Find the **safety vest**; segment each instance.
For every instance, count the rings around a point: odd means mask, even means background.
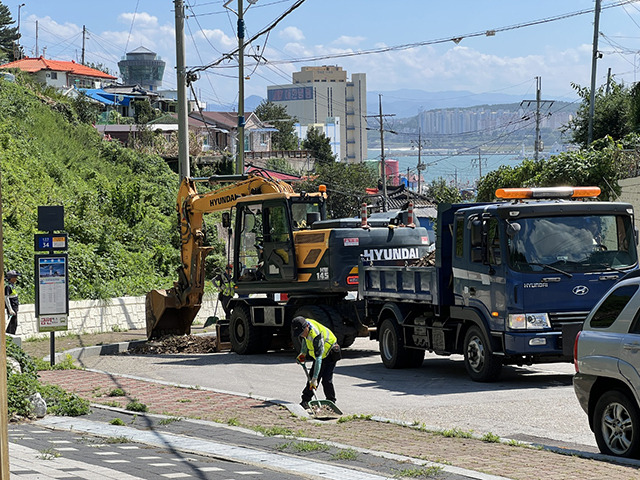
[[[221,291],[223,295],[227,296],[232,297],[235,295],[235,285],[233,281],[229,280],[228,282],[224,282],[222,285]]]
[[[313,359],[317,358],[315,348],[314,340],[319,334],[324,341],[322,347],[323,347],[321,359],[324,359],[329,353],[332,347],[338,340],[331,330],[314,320],[310,319],[305,319],[310,325],[309,333],[305,339],[308,352]]]

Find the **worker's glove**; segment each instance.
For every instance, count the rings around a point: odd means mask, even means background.
[[[300,353],[297,357],[297,362],[302,364],[305,363],[306,359],[306,355],[304,353]]]
[[[309,388],[312,390],[316,390],[318,385],[318,380],[315,378],[314,378],[310,380],[309,384]]]

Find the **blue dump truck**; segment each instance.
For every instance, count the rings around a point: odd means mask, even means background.
[[[597,187],[499,189],[496,193],[499,201],[491,203],[440,205],[438,209],[436,247],[430,263],[423,260],[421,265],[394,266],[370,258],[363,259],[359,271],[359,294],[365,305],[366,323],[376,327],[370,329],[371,339],[378,340],[383,363],[390,369],[422,366],[425,350],[440,355],[462,354],[467,372],[474,381],[487,382],[497,380],[503,365],[524,365],[572,360],[574,340],[589,311],[611,286],[628,272],[638,268],[637,242],[632,205],[624,203],[596,201],[595,197],[601,192]]]

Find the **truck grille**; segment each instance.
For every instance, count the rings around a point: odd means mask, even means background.
[[[551,325],[553,330],[557,331],[561,331],[563,325],[567,324],[584,323],[585,320],[589,312],[587,311],[579,311],[577,312],[550,312],[549,314]]]

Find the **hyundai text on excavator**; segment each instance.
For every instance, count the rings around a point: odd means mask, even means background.
[[[236,295],[230,302],[231,316],[216,325],[219,341],[230,341],[232,350],[239,354],[263,352],[270,348],[291,344],[290,325],[292,317],[300,315],[318,320],[333,330],[343,348],[351,345],[357,336],[368,336],[368,327],[362,324],[364,306],[350,294],[358,289],[358,262],[361,255],[385,259],[391,264],[403,265],[424,255],[430,243],[426,229],[414,226],[410,212],[404,212],[396,218],[388,216],[376,222],[366,222],[366,209],[364,218],[326,220],[326,189],[322,185],[316,193],[295,193],[291,185],[260,170],[247,175],[183,178],[177,200],[181,250],[181,263],[178,280],[171,289],[150,291],[146,298],[147,335],[150,339],[169,334],[188,334],[192,323],[200,308],[205,284],[205,258],[212,248],[204,245],[204,214],[223,210],[222,225],[228,229],[233,246],[233,279]],[[198,193],[196,186],[200,182],[209,182],[210,186],[224,185],[205,193]],[[276,300],[276,294],[284,294],[285,300]]]

